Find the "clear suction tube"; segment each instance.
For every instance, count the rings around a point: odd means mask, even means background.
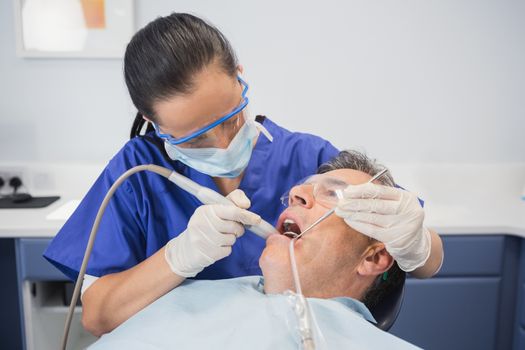
[[[200,185],[181,175],[166,168],[152,164],[136,166],[123,173],[114,183],[108,191],[101,204],[96,216],[89,236],[88,241],[73,293],[66,320],[60,349],[65,350],[67,345],[67,341],[75,306],[79,297],[82,283],[86,272],[87,266],[102,217],[110,200],[117,189],[127,178],[136,173],[142,171],[150,171],[165,177],[186,191],[195,196],[204,204],[220,204],[233,205],[233,203],[220,194],[210,189]],[[267,222],[263,221],[258,225],[254,226],[246,226],[247,229],[263,238],[269,236],[272,232],[276,232],[275,228]]]
[[[296,291],[293,301],[293,309],[297,317],[298,323],[298,329],[301,340],[301,345],[302,349],[307,350],[321,349],[325,348],[325,344],[324,337],[315,321],[315,317],[307,300],[302,293],[300,281],[294,251],[294,244],[297,239],[295,238],[290,241],[289,249],[293,278]]]

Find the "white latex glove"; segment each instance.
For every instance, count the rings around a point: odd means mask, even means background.
[[[425,264],[430,254],[431,238],[429,230],[423,226],[424,211],[415,195],[402,189],[369,183],[358,185],[349,185],[343,192],[343,197],[339,201],[335,211],[338,216],[342,217],[349,226],[366,235],[384,243],[387,251],[393,256],[402,270],[409,272]]]
[[[193,277],[209,265],[231,254],[232,246],[238,237],[242,236],[244,232],[243,224],[252,225],[258,224],[261,219],[259,215],[246,210],[250,205],[250,201],[242,190],[235,190],[226,197],[236,205],[203,205],[196,209],[188,223],[187,229],[166,244],[165,257],[172,271],[181,277]]]

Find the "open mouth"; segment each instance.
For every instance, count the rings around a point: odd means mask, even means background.
[[[301,233],[301,226],[296,218],[292,218],[291,214],[287,213],[280,218],[280,223],[277,228],[280,233],[290,238],[294,238]]]
[[[290,219],[285,219],[283,223],[283,234],[292,238],[293,238],[301,233],[301,231],[298,225],[294,220]]]

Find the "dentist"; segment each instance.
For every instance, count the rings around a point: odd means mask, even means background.
[[[201,184],[228,196],[237,206],[201,205],[196,199],[163,178],[154,174],[140,173],[128,179],[116,192],[102,220],[82,288],[83,315],[82,321],[85,328],[97,336],[107,333],[189,277],[204,279],[218,279],[261,274],[258,261],[266,242],[254,234],[244,234],[243,224],[256,224],[261,217],[275,223],[283,207],[279,205],[279,197],[301,179],[316,172],[319,166],[338,154],[338,150],[327,141],[314,135],[290,132],[263,116],[252,117],[247,108],[249,101],[249,83],[242,78],[242,70],[228,41],[219,30],[197,17],[180,12],[156,19],[137,32],[127,46],[124,61],[125,80],[132,100],[138,111],[131,130],[131,138],[109,162],[77,209],[50,244],[44,256],[72,280],[77,277],[93,220],[105,194],[111,185],[124,172],[135,165],[152,163],[172,169]],[[423,211],[416,201],[410,200],[387,212],[399,230],[410,235],[406,240],[425,241],[426,245],[392,245],[398,257],[408,257],[408,266],[416,277],[429,277],[438,269],[441,261],[441,242],[436,234],[423,227]],[[352,208],[343,205],[339,214],[352,226]],[[390,202],[404,199],[402,189],[395,189],[396,196],[385,198]],[[362,229],[381,241],[382,234],[367,227]],[[347,198],[368,196],[363,191],[354,193],[349,190]],[[416,220],[405,220],[407,211],[417,216]],[[414,255],[411,249],[427,249]],[[367,224],[366,218],[360,217],[358,222]],[[382,195],[374,197],[382,203]],[[369,224],[375,227],[376,218]]]

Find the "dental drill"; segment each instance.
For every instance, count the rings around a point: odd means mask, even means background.
[[[74,311],[80,292],[82,283],[86,272],[87,266],[94,244],[99,225],[109,201],[119,186],[130,176],[138,172],[146,170],[159,174],[194,196],[204,204],[212,204],[235,205],[230,200],[213,190],[198,184],[186,177],[166,168],[152,164],[135,166],[121,175],[110,188],[103,200],[98,211],[89,236],[88,242],[80,269],[76,282],[68,313],[66,319],[61,346],[61,350],[66,350],[68,336]],[[265,239],[272,233],[279,233],[272,225],[262,219],[258,225],[245,225],[246,229]]]

